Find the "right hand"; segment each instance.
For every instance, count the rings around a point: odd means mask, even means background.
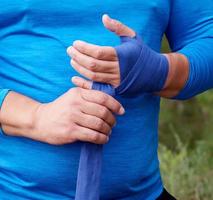
[[[78,88],[73,88],[58,98],[54,101],[50,103],[44,104],[40,104],[37,109],[34,116],[35,124],[35,128],[34,133],[32,137],[37,140],[51,144],[56,145],[60,145],[70,143],[77,141],[84,141],[99,144],[103,144],[108,142],[112,127],[114,126],[116,121],[115,117],[113,113],[121,115],[124,114],[124,109],[119,102],[112,97],[102,92],[93,90],[89,90]]]
[[[120,85],[121,78],[120,75],[119,59],[115,48],[110,46],[102,46],[96,45],[82,41],[78,40],[74,41],[72,46],[70,46],[67,50],[68,55],[72,58],[70,63],[73,68],[80,74],[90,80],[93,81],[110,84],[116,88]],[[102,20],[105,27],[109,30],[113,32],[118,36],[135,37],[136,34],[134,30],[117,20],[111,18],[107,15],[103,15]],[[84,82],[89,84],[89,81],[84,80]],[[82,77],[79,81],[83,81]]]

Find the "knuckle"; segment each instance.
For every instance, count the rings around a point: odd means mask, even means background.
[[[81,103],[85,103],[87,100],[87,96],[89,95],[86,93],[91,91],[89,89],[88,91],[82,88],[79,88],[79,100],[81,100]]]
[[[103,51],[104,50],[98,49],[95,54],[95,57],[98,58],[102,58],[103,56]]]
[[[121,22],[117,22],[116,27],[116,31],[115,29],[116,34],[120,35],[121,34],[125,32],[125,28],[126,28]]]
[[[69,128],[69,134],[71,135],[77,131],[78,131],[76,124],[72,123]]]
[[[82,90],[82,89],[78,87],[73,88],[69,89],[68,93],[69,91],[70,102],[74,103],[72,102],[78,102],[78,104],[81,96]],[[76,98],[73,98],[74,97]]]
[[[97,119],[95,123],[95,127],[99,130],[101,130],[103,128],[104,124],[103,120],[99,119]]]
[[[93,72],[91,72],[89,76],[91,76],[89,78],[94,81],[97,79],[97,74]]]
[[[122,29],[122,24],[118,21],[115,23],[116,31],[120,31],[121,27]]]
[[[83,88],[87,88],[87,83],[85,82],[83,82],[82,85]]]
[[[79,109],[82,104],[82,102],[81,98],[80,98],[76,96],[74,100],[73,100],[71,104],[73,105],[71,106],[75,106],[71,109],[73,110],[70,110],[70,113],[74,116],[78,116],[79,118]]]
[[[98,69],[97,68],[97,64],[95,60],[92,60],[88,62],[88,68],[93,71],[94,70]]]
[[[76,54],[73,50],[71,54],[70,52],[71,57],[74,59],[78,56]]]
[[[81,88],[77,87],[76,88],[72,88],[74,89],[76,93],[80,93],[81,92]]]
[[[70,135],[71,130],[70,126],[66,125],[61,129],[61,135],[65,136],[64,137],[64,138],[68,137],[69,133]]]
[[[77,50],[81,51],[82,53],[86,52],[85,49],[86,48],[82,45],[78,45],[77,48]]]
[[[74,87],[76,88],[71,88],[71,90],[73,90],[76,95],[79,94],[81,94],[83,92],[82,88],[78,87]]]
[[[107,95],[103,94],[101,94],[100,97],[100,103],[104,105],[108,102],[109,97]]]
[[[105,119],[108,117],[108,112],[107,108],[103,107],[101,111],[101,114],[104,120]]]
[[[74,126],[70,127],[70,130],[68,136],[68,140],[69,142],[73,142],[77,141],[77,138],[75,136],[75,132],[79,131],[78,130],[76,125],[72,125]]]
[[[90,138],[92,139],[90,140],[96,143],[98,143],[100,140],[100,135],[97,133],[93,133],[95,134],[91,134]]]

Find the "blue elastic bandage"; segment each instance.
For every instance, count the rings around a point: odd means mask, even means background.
[[[134,38],[126,37],[121,37],[122,44],[116,47],[115,47],[119,60],[121,80],[120,86],[116,88],[116,93],[119,94],[135,95],[140,94],[146,92],[150,93],[154,92],[158,92],[162,90],[166,80],[168,73],[168,62],[167,58],[163,55],[154,51],[142,42],[141,38],[137,34]]]
[[[137,34],[134,38],[128,37],[121,37],[121,45],[115,47],[119,60],[120,71],[121,79],[121,84],[117,88],[113,89],[110,85],[106,84],[102,84],[94,82],[93,85],[93,89],[95,89],[103,91],[107,90],[116,95],[133,96],[143,93],[149,93],[158,92],[162,90],[166,80],[168,73],[169,64],[167,58],[163,55],[156,52],[143,43],[140,37]],[[111,89],[108,88],[111,87]]]
[[[160,91],[163,87],[165,83],[167,77],[168,71],[168,62],[166,57],[161,54],[157,53],[144,44],[140,38],[137,36],[133,38],[127,37],[121,37],[121,45],[115,47],[119,60],[121,79],[121,85],[114,89],[111,85],[102,83],[94,82],[92,88],[96,90],[102,91],[112,96],[119,95],[125,95],[130,96],[139,94],[145,92],[156,92]],[[77,183],[76,196],[75,200],[98,200],[99,198],[101,169],[102,159],[102,145],[91,144],[86,142],[82,147],[80,158],[79,166]]]
[[[77,182],[77,186],[76,191],[75,200],[99,200],[100,192],[100,181],[102,165],[102,153],[103,145],[94,144],[90,143],[84,143],[81,150],[80,160],[79,165]]]

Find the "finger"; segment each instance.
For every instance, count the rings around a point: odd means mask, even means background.
[[[122,36],[135,37],[136,34],[134,30],[123,24],[119,21],[111,18],[107,15],[105,15],[107,14],[103,15],[102,20],[105,27],[109,30],[113,32],[119,36]]]
[[[89,102],[88,101],[81,107],[81,111],[86,114],[90,115],[95,116],[102,119],[107,123],[108,123],[110,127],[114,127],[116,123],[116,119],[115,117],[110,110],[103,106],[95,103]]]
[[[80,64],[81,65],[92,71],[97,72],[112,73],[116,71],[117,70],[118,72],[118,62],[112,61],[106,61],[98,60],[87,55],[83,54],[73,47],[70,47],[69,52],[69,54],[72,58],[74,60]]]
[[[114,48],[109,46],[101,46],[88,43],[83,41],[77,40],[78,41],[74,41],[73,46],[74,47],[80,52],[84,54],[100,60],[116,61],[118,60],[116,52]]]
[[[87,78],[93,81],[101,82],[104,83],[108,83],[114,85],[118,86],[117,85],[118,81],[119,83],[120,78],[119,74],[113,74],[105,73],[93,72],[84,67],[79,64],[74,60],[71,60],[71,64],[74,69],[82,75]]]
[[[83,113],[79,114],[78,115],[75,119],[74,118],[75,123],[83,127],[91,129],[102,133],[106,135],[109,135],[111,131],[111,127],[103,120],[95,116],[90,115]]]
[[[125,111],[122,105],[115,99],[109,95],[104,93],[100,91],[95,90],[91,90],[81,89],[81,93],[80,93],[82,98],[87,101],[99,104],[107,108],[114,113],[117,114],[121,115],[124,114]]]
[[[81,141],[89,142],[97,144],[104,144],[108,142],[109,138],[109,137],[97,131],[92,130],[84,127],[78,126],[78,127],[74,133],[73,131],[73,137],[76,138]]]
[[[72,83],[78,87],[80,87],[86,89],[92,89],[92,82],[84,79],[80,77],[74,76],[76,77],[72,77],[71,82],[72,80]]]

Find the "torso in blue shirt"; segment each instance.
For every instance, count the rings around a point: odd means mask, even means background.
[[[69,59],[66,53],[66,49],[74,40],[79,39],[102,45],[116,45],[120,42],[117,37],[105,30],[101,22],[102,14],[107,13],[113,17],[118,19],[135,29],[147,44],[156,51],[160,51],[161,38],[167,26],[169,18],[170,1],[160,0],[149,1],[145,0],[118,1],[112,0],[103,1],[97,0],[87,1],[79,0],[75,1],[67,0],[56,1],[30,0],[16,0],[10,1],[0,0],[0,83],[2,88],[9,88],[42,102],[50,102],[74,86],[70,83],[70,78],[77,73],[69,65]],[[118,97],[119,101],[123,104],[126,110],[126,115],[118,118],[117,125],[114,129],[109,143],[104,146],[103,165],[101,184],[101,200],[131,200],[135,199],[142,200],[153,200],[161,193],[162,189],[157,153],[158,139],[158,131],[159,97],[147,94],[143,94],[130,99]],[[36,200],[66,200],[74,198],[75,192],[77,173],[81,143],[79,142],[62,146],[53,146],[24,138],[6,136],[2,134],[0,138],[0,198],[6,200],[16,199],[21,200],[31,199]]]

